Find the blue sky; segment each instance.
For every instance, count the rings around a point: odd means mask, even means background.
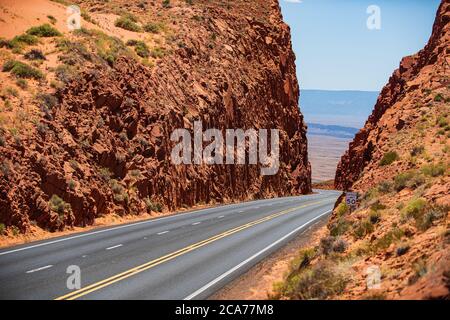
[[[423,48],[430,36],[436,12],[440,2],[440,0],[285,0],[279,0],[282,8],[284,19],[291,27],[293,45],[297,58],[297,71],[301,89],[352,90],[380,91],[387,82],[393,71],[397,68],[402,57],[412,54]],[[369,5],[377,5],[381,11],[381,30],[368,30],[366,23],[369,15],[366,11]]]

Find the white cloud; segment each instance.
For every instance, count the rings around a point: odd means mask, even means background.
[[[292,3],[296,3],[298,4],[302,3],[302,0],[284,0],[285,2]]]

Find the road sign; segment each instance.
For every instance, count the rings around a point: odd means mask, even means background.
[[[346,204],[351,207],[354,208],[356,207],[358,198],[358,193],[356,192],[346,192]]]

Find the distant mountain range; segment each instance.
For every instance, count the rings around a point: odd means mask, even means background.
[[[327,125],[334,125],[348,127],[355,127],[359,128],[363,126],[366,120],[371,113],[375,105],[379,92],[365,91],[339,91],[317,90],[301,90],[300,97],[300,109],[307,123],[317,123]]]
[[[359,129],[353,127],[349,127],[334,125],[326,125],[314,123],[308,123],[308,129],[307,133],[311,135],[322,135],[335,137],[337,138],[352,139],[359,130]]]

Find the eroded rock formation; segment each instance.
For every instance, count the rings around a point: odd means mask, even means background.
[[[159,203],[169,210],[201,203],[209,203],[306,193],[311,191],[310,172],[304,123],[298,107],[299,90],[297,81],[289,28],[282,20],[278,1],[262,1],[235,2],[227,8],[207,1],[195,1],[194,14],[190,8],[177,25],[176,48],[161,58],[152,69],[129,57],[119,57],[111,64],[86,62],[88,67],[56,94],[58,101],[51,110],[45,110],[39,125],[28,134],[21,134],[19,139],[5,130],[3,134],[5,141],[0,148],[0,156],[3,167],[0,176],[0,221],[7,226],[16,226],[25,233],[32,222],[47,230],[59,230],[67,226],[92,224],[96,217],[111,214],[136,214],[150,210]],[[275,176],[261,176],[259,165],[172,165],[170,155],[174,143],[170,141],[170,134],[177,128],[191,128],[195,120],[201,120],[205,128],[280,129],[280,169]],[[63,200],[62,207],[53,208],[49,201],[54,194]],[[131,2],[132,9],[139,10],[137,2]],[[192,15],[202,11],[201,20]],[[175,3],[172,11],[180,10]],[[53,205],[58,205],[58,199],[53,199]]]

